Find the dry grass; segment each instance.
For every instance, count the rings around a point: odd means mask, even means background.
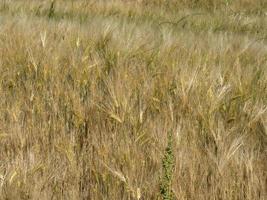
[[[52,7],[51,1],[19,0],[2,0],[0,6],[0,199],[74,199],[111,200],[130,199],[135,200],[160,199],[160,183],[163,171],[162,161],[167,143],[167,133],[171,131],[173,135],[173,153],[175,160],[171,183],[174,199],[211,200],[267,200],[267,16],[267,3],[263,0],[212,1],[208,0],[198,1],[172,0],[114,1],[57,0]]]

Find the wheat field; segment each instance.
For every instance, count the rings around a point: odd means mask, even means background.
[[[186,200],[267,200],[267,2],[263,0],[91,0],[1,0],[0,7],[0,199],[7,200],[59,200]]]

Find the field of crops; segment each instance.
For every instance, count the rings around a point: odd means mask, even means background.
[[[263,200],[267,200],[267,0],[76,0],[0,0],[0,199],[13,200],[61,200]]]

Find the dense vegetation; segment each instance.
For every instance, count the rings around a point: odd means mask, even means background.
[[[56,0],[1,0],[0,6],[0,199],[43,199],[142,200],[154,199],[231,200],[267,200],[267,2],[263,0],[100,0]]]

